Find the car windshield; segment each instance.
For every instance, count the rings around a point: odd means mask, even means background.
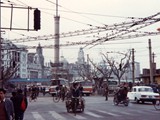
[[[139,88],[138,91],[141,92],[153,92],[152,88]]]

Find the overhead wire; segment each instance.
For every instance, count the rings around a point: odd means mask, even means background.
[[[133,17],[130,18],[133,19]],[[92,26],[91,24],[90,26]],[[115,17],[115,16],[114,15],[114,17]],[[143,19],[144,19],[144,18],[143,17]]]

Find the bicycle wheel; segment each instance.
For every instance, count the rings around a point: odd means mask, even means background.
[[[54,97],[53,95],[53,101],[57,103],[58,101],[59,103],[60,97],[57,93]]]
[[[156,110],[160,110],[160,100],[157,100],[155,104],[154,105],[154,106]]]

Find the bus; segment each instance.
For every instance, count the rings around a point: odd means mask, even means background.
[[[90,96],[93,92],[93,85],[92,81],[86,80],[74,80],[76,81],[72,81],[71,84],[76,83],[81,84],[83,88],[82,95],[85,96],[83,95]]]
[[[49,92],[53,97],[56,93],[56,87],[60,85],[65,86],[69,89],[69,81],[68,80],[63,78],[58,78],[60,79],[51,79],[51,86],[49,88]]]

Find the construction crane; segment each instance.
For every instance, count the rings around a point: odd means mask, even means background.
[[[72,37],[86,35],[92,34],[92,35],[97,38],[92,40],[87,41],[71,42],[69,42],[69,41],[63,44],[60,44],[60,46],[71,46],[80,45],[84,45],[84,47],[90,46],[94,47],[95,46],[103,43],[107,41],[118,40],[135,38],[147,36],[153,36],[160,35],[160,32],[158,31],[154,32],[140,31],[140,29],[142,29],[156,23],[160,21],[160,12],[159,12],[155,14],[144,18],[139,18],[129,17],[131,20],[127,22],[122,22],[117,24],[100,26],[95,26],[91,28],[87,29],[78,30],[70,32],[63,33],[59,34],[60,38]],[[21,38],[9,40],[12,41],[14,43],[27,42],[43,40],[51,40],[55,39],[55,35],[51,34],[50,35],[46,35],[34,37]],[[41,46],[44,48],[54,48],[54,45],[48,45],[50,46],[45,45],[47,46]],[[36,48],[36,46],[28,46],[28,49]]]

